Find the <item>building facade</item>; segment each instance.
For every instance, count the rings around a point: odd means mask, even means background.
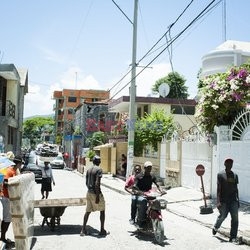
[[[93,102],[95,103],[85,101],[84,103],[80,104],[76,110],[75,119],[75,128],[78,129],[82,136],[82,147],[87,147],[89,146],[87,140],[87,138],[91,136],[94,132],[100,131],[107,132],[108,135],[111,131],[111,127],[115,122],[115,118],[116,114],[108,111],[108,103],[97,102]]]
[[[92,103],[100,101],[109,99],[110,95],[109,91],[99,90],[78,90],[68,89],[64,89],[61,91],[54,91],[53,97],[55,101],[54,107],[55,115],[55,134],[63,136],[72,134],[73,128],[73,123],[75,112],[75,108],[77,108],[80,104],[84,102],[84,101]]]
[[[28,90],[28,73],[27,69],[17,69],[14,64],[0,64],[0,151],[3,152],[12,151],[16,154],[20,153],[21,149],[22,133],[23,116],[24,102],[24,97]]]

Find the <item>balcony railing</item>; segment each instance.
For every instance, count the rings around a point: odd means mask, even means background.
[[[7,104],[6,107],[6,116],[9,116],[14,118],[15,119],[16,110],[16,106],[9,100],[7,100],[6,103]]]

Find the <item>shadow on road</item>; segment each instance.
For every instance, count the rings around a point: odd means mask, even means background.
[[[80,234],[80,233],[82,226],[80,225],[60,225],[59,227],[55,227],[55,230],[53,231],[47,226],[42,227],[40,226],[34,226],[34,237],[36,236],[40,236],[57,235],[65,235]]]
[[[169,245],[171,244],[166,241],[167,239],[167,237],[165,237],[163,244],[159,244],[155,241],[153,233],[144,233],[136,231],[128,231],[129,234],[130,232],[130,236],[134,236],[135,237],[139,240],[143,241],[147,241],[151,242],[156,245],[164,247],[168,245]]]

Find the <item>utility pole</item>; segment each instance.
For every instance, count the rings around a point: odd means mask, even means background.
[[[130,175],[133,164],[134,156],[134,144],[135,124],[135,117],[136,105],[135,101],[136,93],[136,60],[137,40],[137,22],[138,4],[138,0],[134,0],[134,10],[133,31],[133,38],[132,59],[132,63],[131,68],[132,66],[131,77],[130,93],[129,114],[129,121],[127,125],[128,131],[128,140],[127,161],[127,171],[126,176]]]

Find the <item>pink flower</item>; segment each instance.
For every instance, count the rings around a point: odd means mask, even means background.
[[[241,69],[238,74],[238,77],[244,79],[246,79],[247,75],[248,77],[248,73],[245,69]]]
[[[232,95],[235,99],[236,101],[240,101],[241,99],[241,93],[236,93],[235,91]]]

